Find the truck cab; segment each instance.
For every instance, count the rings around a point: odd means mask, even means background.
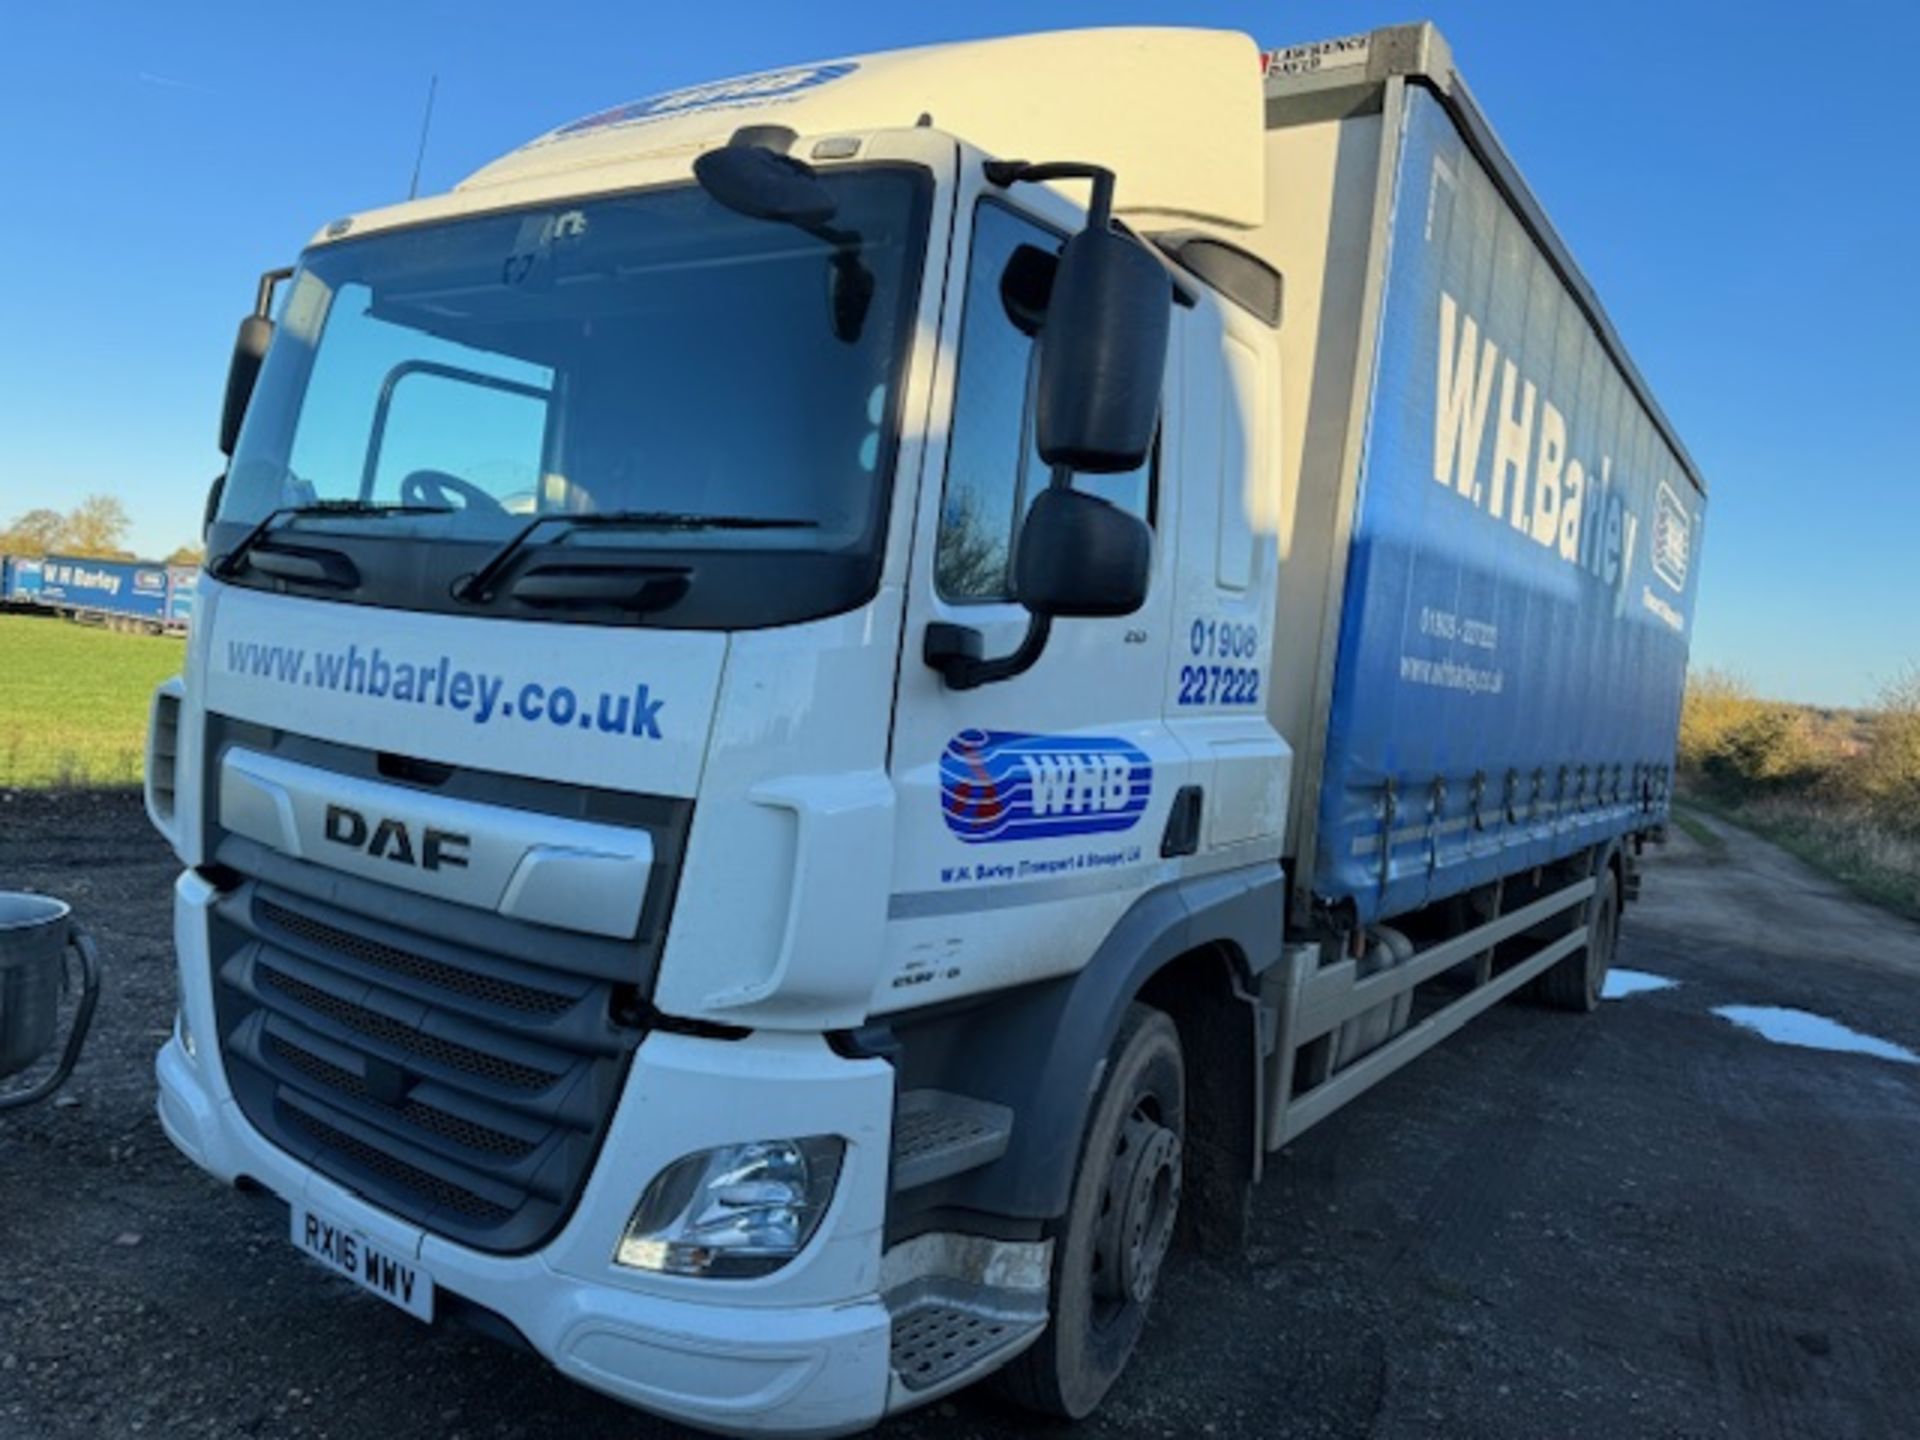
[[[721,1429],[841,1430],[967,1381],[1038,1337],[1089,1088],[1134,994],[1118,973],[1226,943],[1255,902],[1278,908],[1286,749],[1265,719],[1261,686],[1274,581],[1277,455],[1249,398],[1276,366],[1271,324],[1135,237],[1166,312],[1142,453],[1078,473],[1040,453],[1041,340],[1063,247],[1086,228],[1086,185],[1024,180],[946,119],[981,107],[980,73],[1039,88],[1058,58],[1039,43],[810,67],[623,107],[558,131],[446,196],[329,224],[286,279],[213,516],[186,681],[159,698],[153,813],[189,865],[176,894],[183,1009],[160,1063],[165,1128],[200,1165],[288,1202],[296,1241],[355,1254],[398,1303],[502,1323],[575,1377],[646,1407]],[[1110,614],[1051,614],[1035,661],[990,681],[967,677],[1021,650],[1036,622],[1015,581],[1035,502],[1066,486],[1100,512],[1065,540],[1140,546],[1138,593]],[[696,153],[756,146],[828,203],[800,215],[742,213],[693,174]],[[1052,93],[1060,133],[1029,132],[1036,159],[1114,164],[1122,204],[1142,183],[1115,155],[1139,134],[1077,150],[1097,113],[1084,93]],[[1258,56],[1236,36],[1187,35],[1177,54],[1200,73],[1233,66],[1239,129],[1258,127]],[[1169,1239],[1179,1122],[1151,1123],[1162,1195],[1132,1207]],[[1142,79],[1156,45],[1116,33],[1114,60]],[[904,1044],[891,1016],[947,1016]],[[1113,978],[1075,986],[1104,946]]]

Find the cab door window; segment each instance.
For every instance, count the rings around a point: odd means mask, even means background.
[[[951,603],[1011,601],[1011,553],[1028,506],[1049,480],[1049,470],[1038,454],[1033,422],[1037,351],[1034,339],[1016,320],[1003,284],[1016,251],[1027,245],[1058,255],[1063,237],[996,203],[984,202],[977,208],[934,568],[937,593]],[[1151,522],[1152,459],[1126,474],[1074,477],[1075,487],[1103,497]]]

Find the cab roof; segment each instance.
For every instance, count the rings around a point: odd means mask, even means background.
[[[809,137],[926,124],[961,137],[1000,158],[1069,159],[1105,164],[1118,173],[1117,208],[1188,216],[1232,227],[1257,226],[1264,212],[1262,58],[1251,38],[1234,32],[1168,28],[1108,28],[1048,33],[932,46],[805,64],[684,88],[608,108],[555,129],[478,171],[458,187],[461,192],[674,153],[690,155],[724,142],[742,125],[780,125]]]

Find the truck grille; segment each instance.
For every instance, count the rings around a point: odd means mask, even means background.
[[[641,1032],[633,988],[591,973],[566,971],[516,956],[505,933],[497,951],[402,928],[256,878],[227,893],[215,913],[216,997],[223,1060],[242,1113],[272,1142],[388,1211],[475,1248],[508,1253],[537,1247],[562,1225],[583,1187]]]
[[[547,1015],[562,1013],[574,1002],[567,994],[468,971],[355,934],[265,899],[257,905],[261,920],[289,935],[340,952],[394,973],[481,1000],[511,1008]]]
[[[434,1201],[441,1209],[482,1222],[497,1223],[511,1217],[511,1211],[442,1176],[407,1163],[384,1148],[341,1131],[303,1110],[293,1111],[294,1124],[329,1151]]]
[[[564,1073],[564,1069],[546,1070],[518,1063],[467,1046],[422,1033],[409,1024],[378,1013],[292,977],[262,958],[256,962],[256,973],[268,989],[288,999],[293,1006],[330,1019],[416,1059],[514,1088],[537,1090],[552,1086]]]
[[[400,1109],[401,1118],[474,1150],[517,1160],[537,1147],[532,1141],[508,1135],[487,1126],[410,1098]],[[373,1099],[363,1077],[271,1034],[264,1045],[269,1058],[306,1074],[319,1085],[362,1099]]]

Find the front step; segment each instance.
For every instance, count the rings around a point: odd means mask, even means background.
[[[1035,1341],[1045,1329],[1054,1244],[1052,1240],[1009,1241],[958,1233],[930,1232],[892,1246],[882,1258],[880,1289],[891,1318],[889,1414],[923,1404],[991,1373]]]
[[[1039,1298],[1039,1314],[1022,1313],[992,1304],[982,1291],[979,1300],[966,1295],[960,1287],[940,1287],[928,1291],[893,1315],[890,1360],[892,1372],[908,1403],[922,1403],[991,1372],[1035,1339],[1045,1326],[1044,1291]]]
[[[916,1089],[900,1094],[896,1107],[892,1155],[892,1189],[897,1192],[913,1189],[992,1163],[1005,1153],[1013,1124],[1013,1111],[1008,1107],[937,1089]]]

